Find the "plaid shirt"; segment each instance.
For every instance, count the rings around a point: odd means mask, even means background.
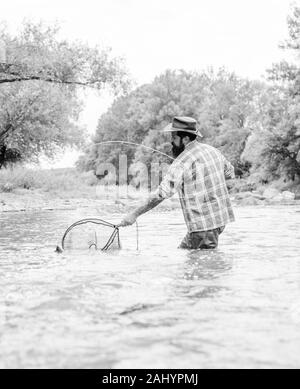
[[[189,232],[204,231],[214,229],[225,225],[235,220],[225,180],[227,178],[234,178],[234,168],[216,148],[199,142],[196,139],[187,145],[184,150],[173,162],[156,192],[159,197],[165,199],[172,196],[178,191],[184,216]]]

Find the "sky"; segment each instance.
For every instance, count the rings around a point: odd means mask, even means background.
[[[58,22],[61,26],[61,36],[70,40],[80,40],[89,44],[112,48],[112,53],[116,56],[124,56],[129,73],[138,85],[152,81],[154,77],[168,69],[203,70],[210,66],[218,68],[223,66],[230,71],[235,71],[238,75],[252,79],[264,78],[265,70],[274,63],[286,57],[286,53],[279,49],[278,44],[288,37],[286,20],[289,13],[291,4],[299,4],[300,0],[293,1],[285,0],[76,0],[1,0],[0,9],[0,20],[6,21],[9,29],[13,32],[19,29],[23,19],[29,19],[35,21],[43,20],[49,23]],[[101,96],[91,92],[84,95],[86,106],[81,118],[82,123],[86,125],[90,134],[94,132],[100,115],[108,108],[113,98],[105,94]],[[56,165],[72,165],[78,154],[67,152],[64,158],[58,158]]]

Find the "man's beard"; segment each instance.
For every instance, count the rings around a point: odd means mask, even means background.
[[[172,144],[172,153],[174,158],[176,158],[184,151],[185,147],[182,141],[182,138],[180,141],[180,146],[176,146],[173,141]]]

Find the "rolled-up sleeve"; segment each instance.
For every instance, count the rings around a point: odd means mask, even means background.
[[[224,159],[224,174],[226,179],[233,179],[235,178],[235,174],[233,165],[225,158]]]
[[[155,192],[159,198],[164,199],[170,198],[171,197],[178,191],[181,186],[183,182],[184,174],[184,167],[182,163],[178,161],[175,160],[170,166],[166,174],[158,188]]]

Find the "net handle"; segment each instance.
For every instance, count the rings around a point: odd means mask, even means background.
[[[120,248],[119,230],[119,228],[115,226],[114,230],[105,246],[101,249],[103,251],[108,250],[110,246],[111,246],[117,234],[118,240],[118,244]]]

